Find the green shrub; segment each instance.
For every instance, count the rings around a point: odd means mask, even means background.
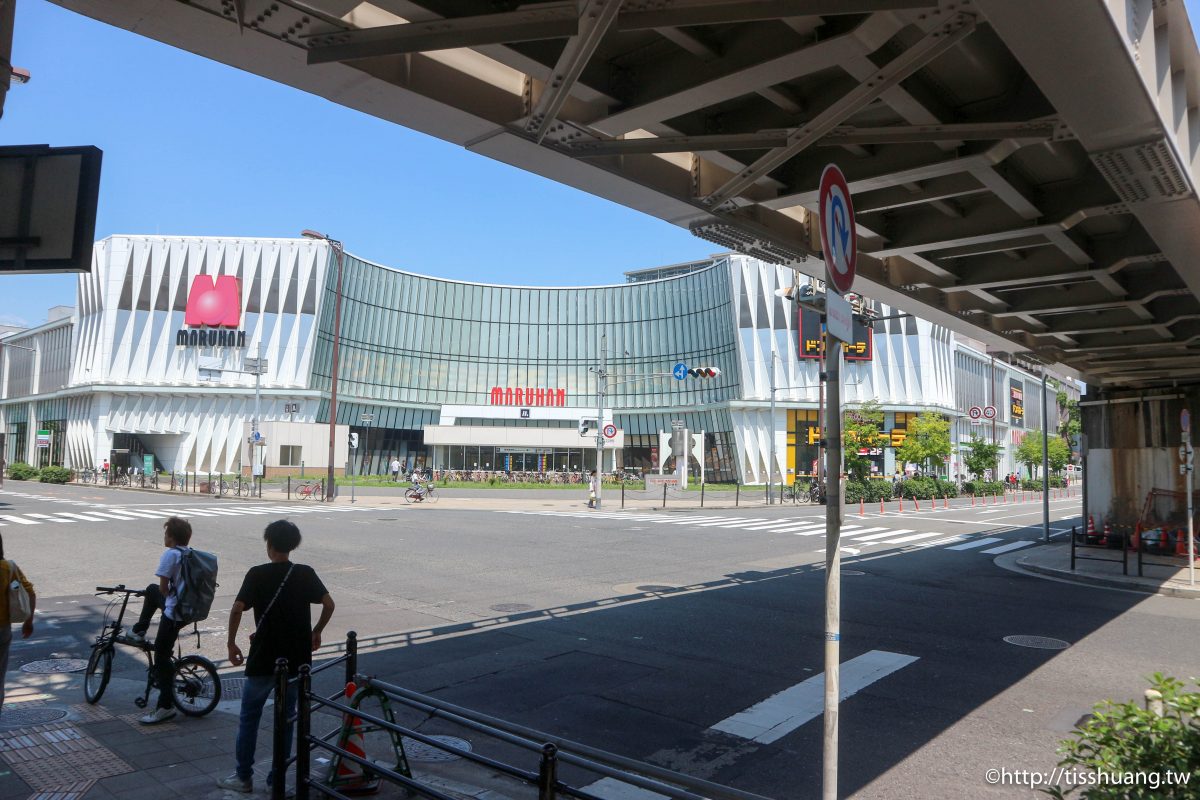
[[[923,477],[919,478],[909,478],[900,483],[901,491],[901,496],[907,499],[913,499],[924,500],[933,498],[937,490],[937,486],[936,479],[931,477]]]
[[[869,479],[864,481],[849,480],[846,484],[846,500],[847,504],[864,502],[869,503],[877,503],[881,500],[891,500],[893,489],[890,480],[876,479]]]
[[[958,487],[954,482],[935,477],[936,491],[936,497],[941,498],[956,498],[958,495]]]
[[[1000,495],[1004,493],[1006,488],[1002,481],[990,481],[975,480],[971,481],[965,481],[962,486],[962,492],[967,495],[983,496],[986,495]]]
[[[1148,782],[1131,785],[1096,783],[1085,787],[1057,786],[1041,790],[1052,797],[1066,798],[1078,793],[1089,800],[1140,798],[1160,800],[1197,797],[1195,785],[1169,785],[1165,782],[1168,772],[1195,777],[1200,765],[1200,692],[1188,691],[1184,682],[1156,673],[1149,680],[1153,688],[1162,695],[1162,716],[1135,702],[1115,703],[1110,700],[1096,705],[1093,714],[1073,731],[1074,738],[1062,741],[1058,751],[1063,758],[1058,765],[1072,771],[1101,774],[1157,776],[1162,782],[1158,787]]]
[[[847,504],[855,504],[864,501],[868,490],[868,481],[847,480],[845,484],[845,495]]]
[[[38,469],[24,462],[17,462],[9,465],[9,479],[16,480],[22,481],[27,480],[33,480],[37,478],[39,474]]]
[[[41,469],[38,478],[39,482],[50,483],[64,484],[71,481],[73,477],[73,473],[70,469],[59,466],[48,466]]]

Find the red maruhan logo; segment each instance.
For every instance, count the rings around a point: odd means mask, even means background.
[[[187,302],[185,316],[185,325],[238,328],[241,319],[240,296],[240,282],[234,276],[219,276],[214,280],[212,276],[201,274],[193,279]]]

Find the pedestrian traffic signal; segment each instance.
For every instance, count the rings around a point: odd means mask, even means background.
[[[720,369],[713,367],[694,367],[688,369],[688,375],[692,377],[703,378],[714,378],[720,376]]]
[[[359,437],[356,432],[350,432],[349,435],[349,448],[353,450],[358,448],[358,441]]]

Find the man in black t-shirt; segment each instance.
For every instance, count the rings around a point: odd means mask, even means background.
[[[222,788],[244,793],[252,792],[253,763],[259,724],[265,702],[273,693],[275,661],[279,658],[287,659],[289,674],[295,676],[301,664],[311,664],[311,654],[321,645],[321,634],[334,612],[334,602],[314,570],[310,566],[291,563],[288,556],[300,545],[301,535],[296,525],[285,519],[268,524],[264,534],[269,562],[251,568],[247,573],[230,612],[227,647],[230,660],[234,666],[246,665],[239,726],[235,748],[236,772],[217,782]],[[235,640],[243,612],[253,608],[256,628],[251,636],[248,656],[244,657]],[[292,683],[286,699],[287,715],[294,716],[297,700],[297,686]],[[311,623],[310,606],[321,605],[321,614],[315,627]],[[292,728],[289,724],[286,734],[287,750],[291,748]],[[271,786],[273,774],[268,772],[267,785]]]

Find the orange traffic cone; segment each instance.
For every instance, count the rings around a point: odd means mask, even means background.
[[[903,512],[903,496],[901,495],[899,499],[898,512]]]
[[[362,764],[344,757],[339,757],[333,785],[342,794],[365,794],[379,792],[380,780],[366,775]],[[348,753],[366,760],[364,732],[364,725],[361,718],[345,713],[339,746]],[[357,689],[355,683],[348,682],[345,691],[346,702],[349,703]]]
[[[1136,550],[1140,549],[1140,540],[1141,528],[1139,522],[1135,526],[1131,544],[1132,549]]]
[[[885,513],[884,499],[881,498],[880,503],[880,512],[881,514]]]
[[[1112,533],[1112,525],[1110,519],[1106,519],[1104,526],[1103,536],[1100,542],[1101,546],[1107,546]]]
[[[918,498],[914,496],[913,501],[914,507],[916,511],[920,511],[919,499]]]
[[[944,510],[949,508],[948,503],[948,497],[944,496],[943,499],[943,506]]]
[[[1095,528],[1093,515],[1088,515],[1087,527],[1085,537],[1086,540],[1093,543],[1098,539],[1098,534]]]
[[[1186,558],[1188,555],[1188,542],[1187,531],[1184,529],[1178,529],[1176,532],[1176,547],[1175,554]]]
[[[865,497],[860,498],[860,516],[865,515]]]

